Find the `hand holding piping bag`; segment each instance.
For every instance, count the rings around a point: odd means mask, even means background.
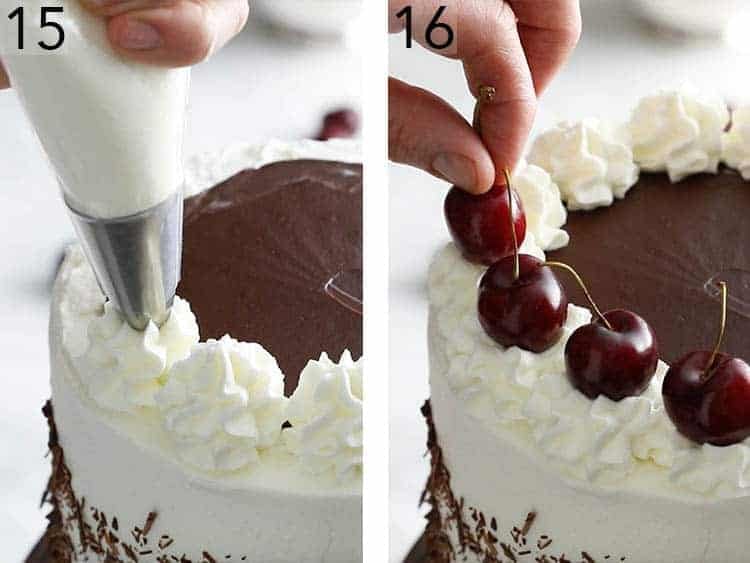
[[[107,33],[113,47],[126,58],[137,61],[161,66],[176,67],[193,65],[205,59],[222,47],[242,29],[247,19],[249,9],[247,0],[79,0],[82,4],[94,14],[107,18]],[[9,81],[0,61],[0,89],[9,87]]]

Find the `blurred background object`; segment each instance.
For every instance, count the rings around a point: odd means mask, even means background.
[[[556,77],[542,97],[532,136],[563,120],[579,120],[587,116],[626,120],[639,98],[665,88],[678,88],[690,82],[698,89],[723,96],[731,105],[750,102],[750,36],[747,15],[750,5],[747,0],[668,0],[582,0],[583,32],[579,46],[560,75]],[[394,164],[390,166],[390,377],[391,562],[399,563],[425,528],[424,511],[418,510],[419,497],[427,476],[429,459],[425,457],[426,430],[419,408],[428,396],[426,343],[427,317],[426,278],[428,265],[435,251],[449,240],[443,217],[442,204],[448,185],[418,170]],[[390,37],[390,67],[392,75],[440,95],[470,119],[474,101],[468,91],[460,62],[447,60],[417,47],[405,49],[403,34]],[[716,31],[687,32],[686,23],[693,20],[693,10],[714,12],[704,18],[721,20],[710,27]],[[657,12],[671,25],[654,25]],[[497,468],[497,479],[503,479],[502,467]],[[642,5],[651,10],[647,17]]]
[[[40,409],[49,395],[49,366],[47,356],[47,327],[51,286],[65,246],[74,240],[73,230],[63,206],[55,180],[13,91],[0,91],[0,234],[3,241],[0,250],[0,355],[3,359],[3,390],[0,394],[0,549],[0,562],[21,562],[45,529],[47,507],[39,509],[39,502],[50,471],[47,453],[47,429]],[[337,122],[325,132],[327,136],[352,135],[357,127],[360,109],[361,53],[357,42],[348,40],[348,29],[324,41],[312,41],[302,34],[279,33],[253,15],[247,28],[221,52],[193,69],[185,155],[215,150],[240,142],[263,143],[273,138],[286,139],[314,138],[323,132],[326,113],[345,108],[347,120]],[[345,2],[348,21],[357,21],[358,2]],[[308,3],[304,0],[284,2],[299,7]],[[309,1],[327,11],[325,2]]]
[[[702,0],[631,0],[637,13],[646,20],[658,26],[680,32],[691,34],[721,36],[735,20],[743,20],[747,24],[747,17],[750,12],[750,4],[745,0],[713,0],[709,2]]]
[[[260,16],[268,22],[278,27],[314,37],[334,37],[345,36],[350,33],[355,25],[360,13],[361,0],[255,0]]]

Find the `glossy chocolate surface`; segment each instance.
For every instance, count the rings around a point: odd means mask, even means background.
[[[344,290],[361,296],[362,240],[362,165],[320,161],[299,160],[274,163],[256,170],[246,170],[208,191],[186,200],[185,207],[183,268],[178,293],[189,301],[197,317],[202,340],[220,337],[227,333],[239,340],[260,343],[275,356],[286,377],[286,393],[290,394],[296,387],[300,372],[309,359],[317,359],[324,350],[336,361],[344,349],[349,349],[356,360],[362,353],[361,317],[325,291],[327,282],[336,276]]]
[[[717,175],[703,174],[691,176],[672,185],[665,174],[642,174],[638,183],[626,196],[609,207],[569,213],[566,229],[570,235],[570,244],[561,250],[548,253],[548,259],[565,262],[576,268],[586,282],[601,310],[620,308],[631,310],[646,319],[656,333],[663,361],[671,362],[694,349],[711,349],[719,326],[720,296],[717,281],[727,281],[730,293],[727,332],[723,351],[750,360],[750,189],[750,185],[732,170],[723,169]],[[586,306],[586,300],[573,279],[560,271],[559,276],[566,288],[571,302]]]

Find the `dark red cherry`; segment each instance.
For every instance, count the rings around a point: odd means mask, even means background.
[[[554,272],[541,261],[530,255],[520,254],[519,259],[519,274],[516,280],[514,273],[515,257],[511,255],[493,264],[482,277],[479,286],[478,310],[480,323],[491,338],[505,347],[516,346],[534,352],[544,352],[559,340],[567,315],[567,297]]]
[[[495,185],[486,193],[479,195],[473,195],[455,186],[449,190],[444,203],[444,211],[449,230],[454,242],[467,260],[488,265],[514,253],[514,246],[511,229],[510,199],[505,185]],[[526,231],[526,220],[520,199],[515,191],[511,190],[513,201],[512,219],[518,246],[523,242]]]
[[[589,324],[581,326],[572,333],[565,347],[565,357],[567,377],[573,386],[591,399],[603,395],[617,402],[625,397],[639,395],[646,389],[656,370],[658,359],[658,346],[654,333],[646,321],[635,313],[625,310],[619,309],[603,313],[609,326],[598,316]]]
[[[349,138],[354,136],[357,132],[359,128],[359,115],[354,111],[350,109],[341,109],[330,112],[325,115],[321,129],[316,138],[318,140],[328,140],[332,138]]]
[[[719,446],[725,446],[743,441],[750,436],[750,366],[743,360],[721,353],[716,353],[712,368],[708,366],[713,351],[696,351],[687,354],[672,365],[665,376],[662,391],[666,411],[680,433],[697,443],[708,443]]]

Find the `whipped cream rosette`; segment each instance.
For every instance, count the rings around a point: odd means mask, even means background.
[[[750,106],[743,106],[733,111],[731,117],[731,128],[722,135],[722,160],[729,166],[738,170],[746,180],[750,180]]]
[[[729,113],[725,102],[717,97],[694,94],[689,89],[684,91],[668,91],[644,98],[634,110],[628,126],[635,162],[639,164],[642,170],[651,172],[666,171],[671,181],[676,182],[691,174],[702,172],[715,173],[721,156],[721,136],[729,120]]]
[[[347,480],[361,476],[363,435],[362,418],[362,359],[355,362],[347,350],[336,364],[324,352],[318,361],[310,361],[301,374],[299,384],[289,403],[287,414],[291,427],[283,432],[289,449],[297,455],[302,465],[313,473],[333,472],[338,480]]]
[[[611,204],[615,198],[622,198],[638,179],[638,168],[633,161],[633,154],[629,146],[619,139],[612,126],[595,119],[586,119],[580,122],[564,122],[539,136],[533,144],[528,157],[529,162],[549,172],[553,181],[558,185],[563,198],[569,209],[590,209]]]
[[[195,345],[188,357],[173,365],[168,374],[166,383],[156,396],[156,401],[162,412],[165,427],[175,440],[182,459],[206,471],[231,471],[259,462],[258,451],[272,446],[278,440],[285,417],[286,401],[283,392],[283,376],[274,358],[260,344],[239,342],[228,336]]]

